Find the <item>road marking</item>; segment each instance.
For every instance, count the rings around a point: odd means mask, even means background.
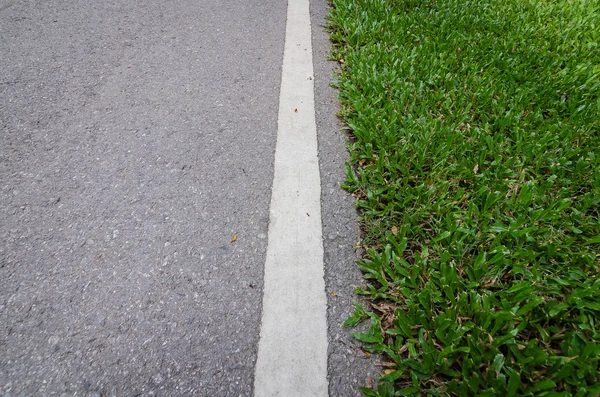
[[[255,397],[304,397],[328,395],[327,367],[327,330],[320,197],[321,193],[314,103],[314,91],[309,0],[289,0],[279,106],[278,131],[275,157],[267,252],[265,266],[262,320],[254,387]]]

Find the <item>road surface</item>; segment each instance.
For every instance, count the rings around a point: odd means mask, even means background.
[[[0,2],[0,392],[7,396],[147,396],[252,396],[260,328],[264,269],[267,246],[287,3],[273,0],[87,1],[79,0],[38,2],[11,0]],[[315,108],[319,146],[326,291],[328,299],[328,375],[330,396],[360,395],[358,387],[376,372],[340,323],[351,312],[352,290],[360,281],[352,247],[358,239],[356,217],[349,196],[338,188],[344,176],[344,136],[336,119],[336,92],[329,87],[333,65],[327,59],[330,44],[323,29],[327,1],[311,1],[315,86]]]

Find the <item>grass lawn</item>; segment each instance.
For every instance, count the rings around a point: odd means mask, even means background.
[[[352,133],[351,158],[345,187],[354,194],[361,212],[365,257],[359,263],[369,286],[356,292],[370,298],[370,307],[357,306],[355,314],[345,324],[350,326],[368,319],[371,331],[354,334],[369,352],[383,353],[383,374],[375,390],[363,389],[367,396],[420,395],[445,396],[600,396],[600,104],[600,2],[593,0],[332,0],[330,19],[334,53],[342,68],[338,81],[343,117]]]

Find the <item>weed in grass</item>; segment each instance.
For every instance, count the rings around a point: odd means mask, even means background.
[[[452,0],[333,0],[330,18],[335,58],[344,60],[338,82],[343,116],[355,138],[350,147],[352,156],[345,187],[357,197],[365,233],[362,243],[370,249],[359,264],[370,284],[356,292],[370,297],[372,310],[357,305],[355,313],[345,324],[350,326],[369,318],[370,332],[354,334],[370,352],[385,353],[393,363],[379,382],[377,390],[363,389],[370,396],[415,395],[497,395],[600,396],[600,332],[600,222],[600,4],[592,0],[500,0],[476,1]]]

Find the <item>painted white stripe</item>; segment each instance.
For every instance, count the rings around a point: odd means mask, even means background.
[[[328,395],[327,367],[327,332],[320,197],[320,181],[314,104],[312,56],[309,0],[289,0],[279,108],[278,131],[275,158],[267,253],[265,267],[262,321],[254,387],[255,397],[304,397]]]

